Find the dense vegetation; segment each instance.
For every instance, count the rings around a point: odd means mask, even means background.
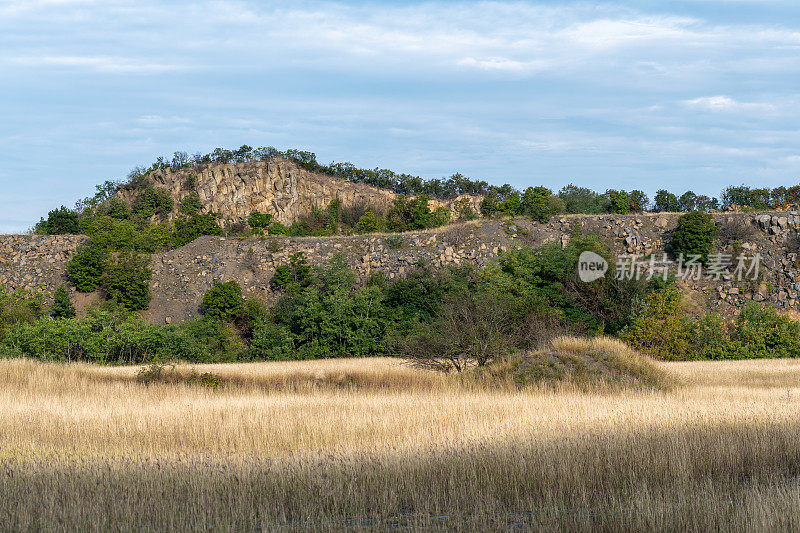
[[[674,282],[616,279],[612,272],[592,283],[579,282],[575,266],[580,253],[588,249],[609,258],[608,248],[596,237],[575,234],[566,248],[554,242],[535,249],[524,247],[503,252],[496,262],[481,270],[468,266],[434,269],[422,263],[405,278],[390,280],[377,273],[362,284],[340,256],[323,265],[311,266],[301,252],[293,255],[287,263],[276,270],[272,283],[279,296],[273,308],[244,295],[237,282],[214,283],[203,300],[203,316],[179,325],[158,326],[145,323],[136,312],[147,298],[146,259],[130,249],[99,256],[105,267],[99,278],[90,278],[110,296],[108,301],[92,308],[84,318],[76,318],[68,294],[60,287],[50,309],[44,308],[45,295],[33,292],[0,293],[0,350],[3,354],[62,360],[89,360],[103,362],[138,362],[176,358],[196,362],[298,359],[345,356],[401,355],[435,367],[461,369],[472,364],[485,364],[511,353],[534,348],[557,334],[617,335],[635,347],[659,357],[673,359],[800,356],[800,324],[756,304],[749,305],[732,324],[713,314],[692,317],[683,308],[681,293]],[[95,250],[91,242],[82,250]]]

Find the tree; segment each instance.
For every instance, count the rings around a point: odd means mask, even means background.
[[[232,280],[227,282],[214,281],[213,286],[204,294],[202,305],[203,315],[220,320],[226,320],[231,318],[242,310],[244,303],[241,287],[238,282]]]
[[[643,191],[639,190],[634,190],[630,192],[629,201],[630,211],[636,213],[640,213],[645,211],[649,203],[649,198]]]
[[[514,346],[517,331],[513,303],[508,294],[485,290],[477,293],[463,292],[448,298],[431,326],[430,330],[403,343],[400,349],[403,356],[413,365],[447,372],[453,370],[460,372],[472,366],[483,366],[511,352]]]
[[[654,211],[661,212],[674,212],[679,211],[680,207],[678,199],[674,194],[662,189],[657,191],[654,200],[655,204],[654,207]]]
[[[676,256],[683,254],[684,258],[693,255],[698,255],[704,263],[708,261],[708,255],[719,231],[712,215],[698,211],[694,211],[681,216],[667,246],[667,250]]]
[[[611,189],[613,190],[607,190],[605,194],[610,200],[611,213],[624,214],[628,214],[630,210],[630,195],[625,191],[619,191]]]
[[[79,292],[91,292],[97,289],[100,284],[102,276],[107,266],[110,255],[107,249],[103,246],[97,244],[92,240],[78,247],[75,254],[67,263],[66,268],[70,282],[74,285]]]
[[[558,196],[564,203],[566,213],[576,214],[580,213],[587,214],[599,214],[606,211],[605,203],[607,199],[587,188],[575,186],[574,184],[569,184],[559,191]]]
[[[373,211],[368,211],[359,218],[355,228],[357,233],[370,233],[378,231],[381,225],[381,220]]]
[[[76,312],[68,291],[62,283],[57,289],[54,294],[54,301],[50,310],[50,315],[55,318],[75,318]]]
[[[199,214],[203,207],[198,193],[193,191],[187,194],[182,198],[179,210],[181,213],[190,216]]]
[[[679,206],[681,211],[689,212],[697,210],[698,200],[698,196],[691,190],[684,193],[679,199]]]
[[[551,216],[563,209],[563,202],[553,196],[552,191],[542,186],[527,188],[523,194],[520,207],[522,214],[529,216],[538,222],[545,223],[549,220]]]
[[[80,223],[78,213],[62,205],[60,208],[49,212],[47,220],[41,219],[36,228],[36,232],[49,235],[68,234],[76,234],[80,233]]]
[[[257,211],[252,211],[248,219],[248,224],[251,228],[256,229],[263,229],[267,228],[270,224],[272,219],[272,214],[267,214],[261,213]]]
[[[148,308],[151,295],[149,285],[152,275],[149,265],[149,257],[125,249],[110,261],[101,279],[101,287],[108,298],[114,300],[127,309],[132,310],[142,310]]]

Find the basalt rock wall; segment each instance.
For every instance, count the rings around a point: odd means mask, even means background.
[[[309,215],[314,207],[324,208],[335,199],[340,200],[344,209],[361,204],[385,213],[389,208],[397,194],[389,190],[352,182],[339,178],[307,171],[286,160],[276,158],[268,161],[257,161],[234,164],[217,164],[196,168],[187,168],[173,171],[169,168],[151,172],[149,178],[154,186],[168,190],[174,201],[174,207],[171,217],[178,216],[180,203],[186,195],[195,192],[199,195],[204,211],[222,214],[223,221],[236,222],[245,221],[253,211],[271,214],[274,221],[289,225],[302,216]],[[452,200],[430,200],[431,209],[441,205],[450,208],[454,215],[454,201],[466,198],[477,214],[481,200],[479,196],[464,195]],[[123,187],[117,194],[131,204],[136,192]]]

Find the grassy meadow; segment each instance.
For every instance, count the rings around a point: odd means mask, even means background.
[[[612,382],[587,385],[580,376],[519,388],[497,368],[470,378],[415,369],[393,359],[373,358],[294,362],[179,366],[148,386],[137,379],[138,368],[46,363],[17,359],[0,361],[0,522],[3,530],[207,530],[378,529],[399,528],[501,530],[524,528],[555,530],[766,530],[800,528],[800,363],[793,359],[721,362],[645,363],[666,386],[614,386]],[[220,384],[206,387],[190,377],[211,372]],[[614,341],[599,340],[612,349],[623,349]]]

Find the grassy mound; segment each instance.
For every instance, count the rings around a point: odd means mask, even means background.
[[[658,366],[654,360],[637,352],[618,340],[605,337],[591,338],[559,337],[552,340],[546,348],[520,353],[493,363],[483,374],[495,379],[511,382],[518,387],[533,385],[546,386],[571,386],[593,390],[626,388],[660,390],[671,389],[677,384],[676,380]]]

